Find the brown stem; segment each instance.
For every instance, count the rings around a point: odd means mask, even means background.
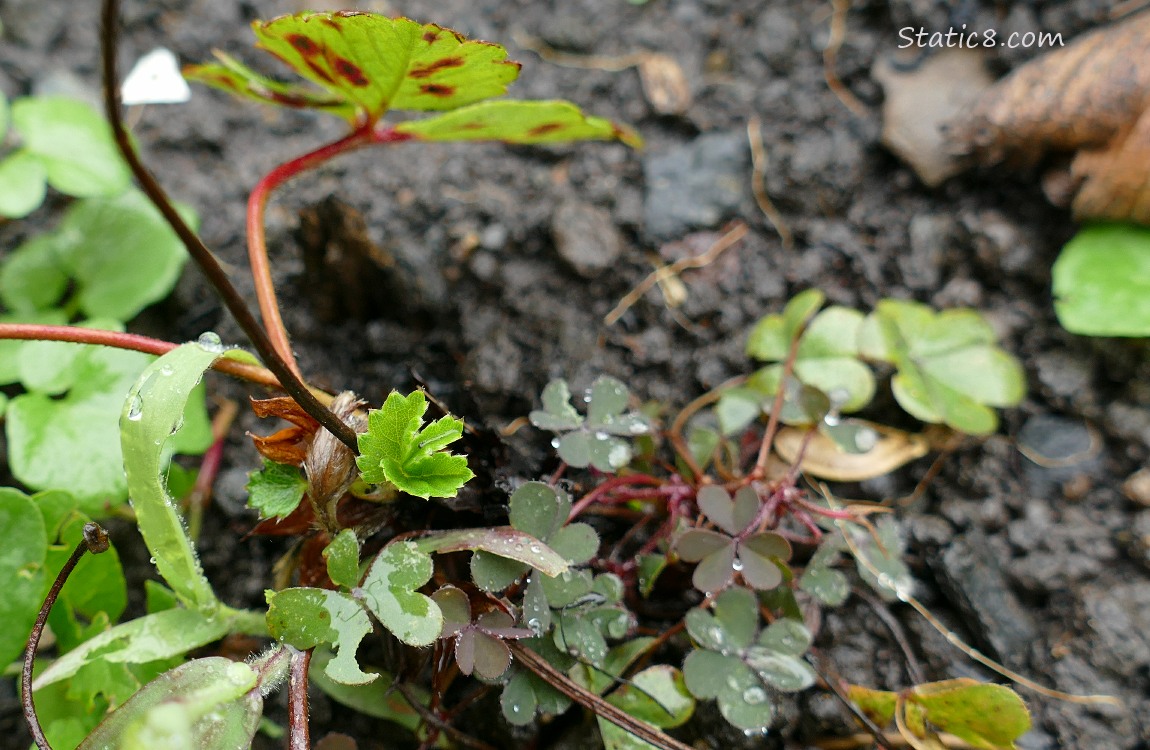
[[[144,192],[161,213],[207,278],[267,366],[286,390],[306,412],[354,452],[358,454],[357,433],[321,404],[279,353],[213,255],[200,238],[183,220],[162,187],[141,161],[126,129],[122,118],[116,61],[118,30],[116,22],[118,5],[117,0],[104,0],[102,11],[102,61],[105,111],[119,149]]]
[[[795,334],[790,346],[768,421],[767,427],[760,446],[754,470],[752,472],[752,479],[758,480],[766,476],[771,447],[780,422],[779,417],[785,396],[787,380],[791,377],[797,356],[798,347],[807,321],[806,320]]]
[[[309,722],[308,717],[308,672],[313,649],[293,650],[290,661],[289,694],[289,750],[310,750]]]
[[[579,685],[549,663],[545,658],[531,650],[521,643],[509,642],[508,645],[516,659],[523,665],[549,684],[549,685],[580,705],[628,732],[662,750],[693,750],[691,747],[673,738],[651,725],[639,720]]]
[[[436,713],[421,703],[412,689],[403,682],[396,682],[395,686],[412,708],[426,723],[447,734],[460,744],[475,750],[497,750],[493,746],[463,732],[441,718]]]
[[[90,522],[83,527],[83,538],[64,565],[44,600],[29,638],[22,670],[22,701],[24,715],[35,744],[39,750],[53,750],[44,734],[37,715],[34,702],[32,683],[34,660],[49,613],[67,579],[86,552],[97,554],[104,552],[110,547],[106,531],[96,523]]]

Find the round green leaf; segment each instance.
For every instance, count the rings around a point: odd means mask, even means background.
[[[585,563],[595,556],[601,543],[599,537],[592,527],[584,523],[576,522],[559,529],[548,541],[548,545],[572,564],[577,565]]]
[[[1056,310],[1060,323],[1072,333],[1099,336],[1150,336],[1150,228],[1121,224],[1096,224],[1082,229],[1063,249],[1052,269],[1053,289]]]
[[[122,192],[129,186],[130,174],[113,140],[110,127],[94,109],[80,101],[59,97],[31,97],[19,99],[12,105],[12,123],[19,132],[26,150],[37,157],[45,167],[49,184],[61,192],[78,197],[113,196]]]
[[[336,649],[335,657],[325,666],[326,675],[338,683],[348,685],[364,685],[376,679],[379,674],[363,673],[356,660],[356,651],[363,637],[372,631],[371,622],[360,603],[350,596],[341,592],[312,588],[289,588],[271,594],[268,599],[267,626],[272,636],[299,649],[310,649],[322,643],[331,643]]]
[[[777,653],[792,656],[800,656],[805,653],[812,643],[812,637],[810,631],[798,620],[787,618],[780,618],[772,623],[760,633],[758,640],[759,645]]]
[[[322,554],[326,562],[329,577],[336,585],[351,589],[358,583],[359,573],[359,558],[360,546],[355,531],[351,529],[343,529],[324,550]]]
[[[47,188],[47,170],[40,159],[26,150],[21,149],[0,160],[0,216],[16,219],[29,215],[43,203]]]
[[[755,646],[748,649],[745,659],[748,666],[756,672],[764,680],[780,690],[788,692],[797,692],[813,685],[817,676],[812,668],[804,661],[793,656],[777,652],[761,646]]]
[[[13,661],[22,653],[40,607],[42,594],[45,587],[45,560],[48,548],[44,521],[33,500],[17,490],[0,487],[0,529],[4,530],[5,542],[0,548],[0,579],[5,582],[5,596],[0,598],[0,663],[7,664]]]
[[[544,541],[548,541],[553,533],[565,522],[571,506],[570,501],[562,490],[550,486],[542,482],[525,482],[513,492],[509,502],[509,521],[514,528]]]
[[[434,592],[431,597],[437,604],[443,615],[443,625],[441,637],[453,636],[461,630],[471,624],[471,607],[467,594],[456,587],[447,585]]]
[[[534,719],[538,703],[527,672],[521,670],[516,672],[508,682],[501,695],[500,702],[503,715],[510,724],[521,726],[531,723]]]

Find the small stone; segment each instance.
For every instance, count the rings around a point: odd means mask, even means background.
[[[570,201],[561,205],[554,215],[552,225],[552,237],[559,255],[580,275],[587,278],[593,278],[616,264],[622,251],[623,241],[612,221],[610,214],[603,210],[582,202]]]
[[[1049,351],[1040,353],[1034,359],[1038,380],[1055,395],[1065,398],[1072,398],[1089,389],[1092,378],[1092,374],[1089,362],[1063,351]]]
[[[1123,493],[1127,498],[1136,503],[1145,507],[1150,507],[1150,469],[1143,468],[1130,475],[1125,481],[1122,486]]]
[[[741,131],[708,133],[687,144],[674,147],[665,152],[648,156],[644,162],[646,192],[644,212],[645,232],[654,242],[676,239],[691,230],[717,227],[727,216],[735,213],[750,193],[748,169],[749,151],[745,132]]]

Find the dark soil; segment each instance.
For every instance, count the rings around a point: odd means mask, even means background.
[[[749,326],[802,288],[821,287],[832,301],[868,309],[881,297],[983,309],[1027,370],[1032,395],[1006,414],[1000,435],[960,449],[903,519],[921,598],[968,641],[1042,683],[1072,692],[1116,694],[1125,710],[1078,706],[1026,694],[1036,724],[1022,748],[1150,748],[1150,508],[1125,498],[1120,486],[1147,459],[1150,434],[1150,369],[1141,343],[1075,338],[1058,327],[1049,295],[1049,266],[1075,226],[1042,197],[1035,174],[975,173],[928,191],[878,143],[880,90],[868,72],[877,58],[895,52],[900,27],[1034,29],[1072,35],[1105,20],[1109,3],[1084,0],[1015,3],[902,0],[855,3],[838,59],[838,73],[870,112],[857,118],[827,89],[822,61],[832,5],[817,0],[653,0],[642,6],[618,0],[456,0],[437,2],[369,2],[367,8],[439,23],[474,37],[502,41],[525,66],[514,96],[569,98],[594,113],[636,125],[648,143],[641,154],[616,144],[514,149],[497,145],[407,146],[359,152],[294,182],[272,201],[269,232],[286,319],[308,376],[323,387],[352,389],[374,401],[422,376],[437,395],[472,421],[498,427],[528,413],[546,380],[562,375],[581,388],[602,372],[621,377],[638,396],[678,406],[751,366],[741,351]],[[169,191],[201,212],[204,236],[247,290],[242,232],[246,192],[270,167],[339,135],[342,125],[331,118],[265,109],[198,88],[190,105],[148,108],[136,127],[147,160]],[[9,96],[60,88],[96,98],[96,4],[6,0],[0,86]],[[217,47],[261,65],[246,24],[254,18],[303,9],[306,3],[158,0],[125,8],[124,64],[161,44],[188,62],[206,60]],[[252,520],[243,510],[243,484],[255,454],[237,432],[205,536],[204,565],[230,603],[258,605],[279,547],[266,541],[236,541]],[[826,616],[818,647],[847,681],[894,690],[910,684],[905,657],[884,622],[861,597]],[[691,232],[716,230],[736,217],[751,227],[746,239],[710,268],[684,275],[689,297],[676,312],[651,291],[612,327],[602,318],[651,268],[648,255]],[[657,116],[646,102],[635,70],[616,73],[556,67],[511,42],[519,30],[569,52],[614,56],[648,48],[673,55],[689,78],[695,101],[683,117]],[[711,705],[683,736],[701,747],[806,747],[815,737],[850,731],[844,710],[831,697],[813,691],[786,706],[776,732],[750,740],[724,726]],[[243,338],[191,268],[170,300],[146,312],[135,328],[176,341],[213,329],[232,343]],[[960,654],[907,607],[892,607],[929,679],[990,675]],[[592,725],[568,717],[535,733],[511,732],[489,717],[464,726],[501,746],[595,747]],[[753,202],[746,120],[758,115],[769,159],[765,185],[797,238],[790,252]],[[370,243],[395,262],[390,268],[328,266],[301,246],[331,235],[357,246],[353,212],[363,215]],[[395,730],[316,697],[312,706],[316,731],[347,730],[366,748],[394,747]],[[1049,453],[1089,435],[1101,435],[1101,452],[1068,468],[1040,468],[1019,454],[1017,440]],[[929,467],[925,462],[850,490],[854,496],[877,499],[908,494]],[[515,437],[515,470],[534,479],[550,468],[545,438],[526,429]],[[25,748],[11,683],[0,683],[0,747]],[[1008,70],[1039,51],[1002,49],[995,62]],[[127,559],[133,539],[123,530],[116,541]],[[876,408],[870,416],[890,420],[895,411]],[[8,226],[4,247],[24,229]],[[246,416],[241,427],[267,432]],[[216,381],[233,398],[241,389]]]

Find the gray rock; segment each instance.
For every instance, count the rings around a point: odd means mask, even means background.
[[[1043,414],[1030,418],[1019,432],[1017,441],[1029,459],[1024,464],[1024,475],[1031,490],[1037,494],[1044,494],[1054,486],[1070,480],[1079,475],[1094,476],[1102,470],[1102,449],[1096,434],[1081,420]],[[1041,463],[1035,463],[1034,458],[1039,459]]]
[[[1053,394],[1065,398],[1074,398],[1089,388],[1092,379],[1091,364],[1088,360],[1060,350],[1041,352],[1035,356],[1034,361],[1039,382]]]
[[[554,214],[551,228],[553,241],[560,256],[581,276],[592,278],[615,266],[623,249],[623,240],[616,228],[609,213],[597,207],[578,201],[567,201],[562,204]]]
[[[654,242],[675,239],[693,229],[716,227],[727,216],[736,212],[749,193],[749,148],[743,131],[704,134],[692,142],[646,158],[644,164],[646,191],[644,212],[645,232]]]
[[[938,288],[942,277],[943,265],[947,247],[953,240],[955,225],[954,221],[945,215],[931,214],[919,214],[912,218],[908,226],[909,240],[909,252],[897,256],[898,265],[906,285],[913,289],[925,290]]]
[[[1026,669],[1030,643],[1036,636],[1036,629],[1028,613],[1020,604],[1010,589],[1001,568],[993,555],[988,554],[988,540],[980,531],[972,530],[957,537],[945,551],[937,563],[940,582],[960,611],[969,617],[968,624],[982,643],[1007,665],[1017,669]]]
[[[1095,663],[1125,677],[1133,677],[1144,667],[1150,665],[1150,583],[1138,582],[1118,585],[1106,588],[1090,588],[1083,595],[1083,602],[1091,629],[1097,634],[1098,643],[1092,654]]]

